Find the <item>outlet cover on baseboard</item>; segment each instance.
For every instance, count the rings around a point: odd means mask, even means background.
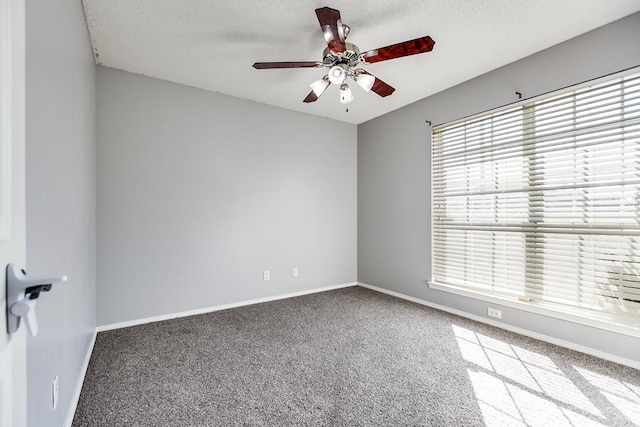
[[[501,319],[502,315],[501,310],[496,309],[494,308],[488,307],[488,308],[487,312],[488,316],[496,318]]]

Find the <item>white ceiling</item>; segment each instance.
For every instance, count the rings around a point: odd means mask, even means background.
[[[325,1],[269,0],[83,0],[88,26],[97,64],[272,105],[356,124],[369,120],[479,75],[586,32],[640,10],[640,0],[382,0],[375,2],[363,0]],[[429,34],[436,42],[433,52],[378,63],[362,67],[396,88],[395,93],[385,99],[352,85],[355,99],[349,106],[349,113],[338,101],[338,89],[332,85],[316,103],[308,104],[301,102],[310,91],[309,84],[326,74],[326,70],[318,68],[258,70],[251,68],[255,61],[321,61],[325,44],[314,10],[325,5],[340,10],[343,23],[352,27],[348,40],[365,51]]]

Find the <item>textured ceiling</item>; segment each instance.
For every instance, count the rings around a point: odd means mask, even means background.
[[[272,105],[356,124],[361,123],[640,10],[640,0],[436,0],[372,1],[228,0],[83,0],[88,25],[97,64]],[[309,84],[323,76],[327,70],[314,68],[296,69],[254,70],[251,65],[257,61],[321,61],[325,44],[314,10],[325,5],[340,10],[343,23],[352,27],[348,40],[364,51],[430,34],[436,42],[433,52],[378,63],[361,67],[397,88],[393,95],[382,98],[372,92],[366,93],[355,84],[351,85],[356,99],[349,106],[349,113],[338,100],[338,89],[332,85],[316,103],[306,104],[301,102],[310,91]]]

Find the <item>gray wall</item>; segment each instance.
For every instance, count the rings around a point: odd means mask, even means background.
[[[516,101],[515,92],[519,91],[526,98],[640,64],[640,13],[634,15],[499,69],[379,118],[360,125],[358,129],[358,281],[370,284],[476,315],[486,317],[487,303],[428,288],[424,280],[430,279],[430,129],[424,121],[429,120],[436,124],[449,121]],[[640,362],[640,339],[607,332],[502,306],[504,323],[597,349]]]
[[[26,98],[26,144],[27,274],[61,273],[70,276],[67,283],[56,285],[51,292],[41,295],[37,309],[40,331],[37,337],[28,339],[28,426],[63,426],[78,381],[91,338],[95,330],[95,124],[96,70],[80,1],[53,2],[46,0],[29,0],[26,4],[27,49]],[[56,413],[51,409],[51,381],[58,374],[60,398]]]
[[[285,110],[115,70],[98,67],[98,286],[97,307],[98,325],[134,320],[356,281],[356,177],[357,126]],[[262,282],[263,270],[271,270],[271,282]],[[292,278],[292,267],[300,268],[300,277]]]

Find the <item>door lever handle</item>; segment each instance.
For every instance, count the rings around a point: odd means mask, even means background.
[[[38,332],[38,326],[35,311],[37,300],[41,292],[50,291],[54,283],[64,282],[68,279],[66,275],[50,276],[28,276],[24,270],[20,269],[14,264],[8,264],[6,271],[7,313],[7,327],[8,333],[15,333],[19,328],[22,319],[24,319],[28,329],[32,336],[36,336]]]

